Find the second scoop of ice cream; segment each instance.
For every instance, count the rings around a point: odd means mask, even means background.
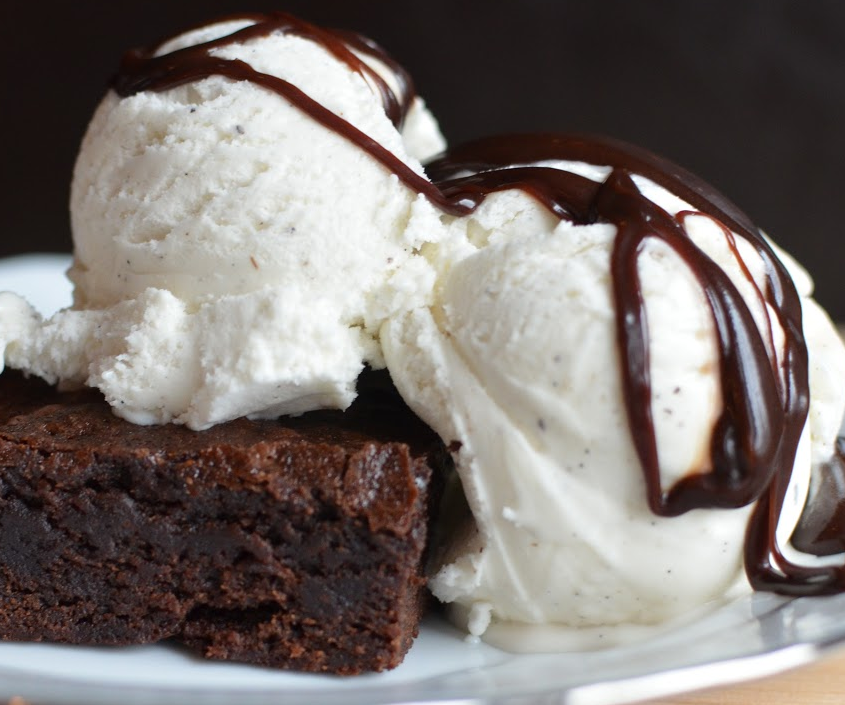
[[[451,244],[427,251],[438,278],[431,301],[387,322],[381,334],[386,358],[397,386],[416,411],[455,449],[463,487],[474,518],[450,535],[431,588],[440,599],[458,605],[470,631],[512,648],[587,647],[613,643],[643,628],[683,617],[743,586],[743,550],[752,502],[733,509],[701,508],[670,517],[658,515],[649,505],[647,484],[631,427],[622,377],[627,361],[620,345],[612,259],[622,226],[588,213],[556,214],[544,201],[544,178],[575,178],[572,192],[591,191],[612,177],[609,165],[550,159],[545,162],[488,167],[487,184],[497,184],[471,215],[453,220]],[[694,269],[660,237],[646,237],[635,257],[647,328],[649,403],[664,493],[686,477],[714,472],[711,450],[715,428],[726,407],[715,319]],[[810,415],[796,452],[791,489],[781,517],[780,540],[786,540],[802,506],[811,464],[830,457],[845,404],[845,350],[826,316],[812,300],[810,279],[796,264],[780,252],[797,287],[803,313],[803,333],[809,352]],[[766,300],[767,268],[754,247],[721,223],[645,177],[633,173],[630,186],[680,228],[687,239],[725,275],[745,303],[772,367],[784,370],[785,338],[779,315]],[[483,168],[468,158],[466,168],[452,168],[443,190],[459,182],[470,200],[485,190],[472,183]],[[557,625],[557,632],[539,631],[515,630],[516,625]],[[524,167],[553,170],[553,174],[523,171]]]

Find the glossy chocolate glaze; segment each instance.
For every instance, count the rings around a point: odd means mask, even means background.
[[[799,296],[789,275],[759,231],[744,213],[704,181],[666,160],[622,142],[595,136],[552,134],[510,135],[483,139],[458,147],[428,165],[429,183],[383,147],[282,79],[255,71],[244,62],[213,57],[212,49],[277,32],[293,33],[317,42],[377,86],[387,113],[398,126],[413,96],[409,77],[375,45],[356,35],[324,30],[282,13],[241,16],[255,23],[226,37],[157,57],[155,47],[128,52],[112,85],[121,96],[144,90],[162,90],[213,75],[250,81],[278,93],[322,124],[363,149],[406,184],[451,215],[469,215],[492,192],[516,188],[529,193],[558,217],[577,223],[610,222],[618,228],[611,263],[619,347],[627,415],[645,477],[649,506],[658,515],[674,516],[696,508],[738,508],[756,501],[746,534],[745,568],[753,587],[794,594],[820,594],[842,590],[844,572],[838,569],[806,568],[789,563],[775,541],[775,529],[782,510],[798,444],[808,413],[808,363]],[[651,402],[648,331],[641,284],[637,270],[638,257],[647,238],[658,238],[680,256],[697,278],[711,312],[717,336],[724,408],[711,435],[711,469],[688,475],[671,487],[662,488]],[[708,216],[720,226],[760,301],[771,307],[786,338],[780,363],[774,359],[772,330],[759,331],[743,297],[727,275],[687,235],[683,220],[693,213]],[[631,175],[643,175],[691,204],[692,209],[673,216],[640,194]],[[602,184],[566,171],[537,164],[547,160],[581,161],[613,169]],[[742,238],[756,250],[766,267],[765,289],[758,288],[739,257],[735,238]],[[401,96],[397,96],[349,48],[382,60],[400,75]]]

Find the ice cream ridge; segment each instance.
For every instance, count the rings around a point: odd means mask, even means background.
[[[350,405],[361,368],[385,366],[406,402],[449,445],[461,478],[433,560],[431,589],[470,633],[510,649],[591,648],[639,638],[751,589],[815,596],[845,590],[841,501],[842,456],[836,444],[845,405],[845,348],[825,312],[813,301],[809,275],[721,194],[685,170],[646,151],[605,137],[559,134],[502,135],[449,149],[405,72],[370,41],[349,33],[320,29],[282,13],[229,18],[127,55],[84,140],[72,186],[75,305],[45,321],[14,296],[0,298],[0,337],[7,365],[55,380],[99,387],[117,414],[137,423],[177,422],[198,430],[240,416],[265,417]]]

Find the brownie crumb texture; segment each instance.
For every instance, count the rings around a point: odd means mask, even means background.
[[[387,383],[363,383],[361,396],[347,412],[316,412],[278,421],[237,420],[199,433],[177,426],[137,427],[113,416],[105,402],[93,391],[58,393],[42,383],[7,371],[0,378],[0,639],[114,646],[175,640],[209,657],[295,670],[349,675],[398,666],[417,634],[425,597],[423,566],[432,513],[450,460],[436,437],[410,413]]]

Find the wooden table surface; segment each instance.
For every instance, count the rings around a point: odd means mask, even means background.
[[[642,705],[845,705],[845,653],[839,652],[817,663],[760,680],[729,687],[712,689],[691,694],[650,701]]]

